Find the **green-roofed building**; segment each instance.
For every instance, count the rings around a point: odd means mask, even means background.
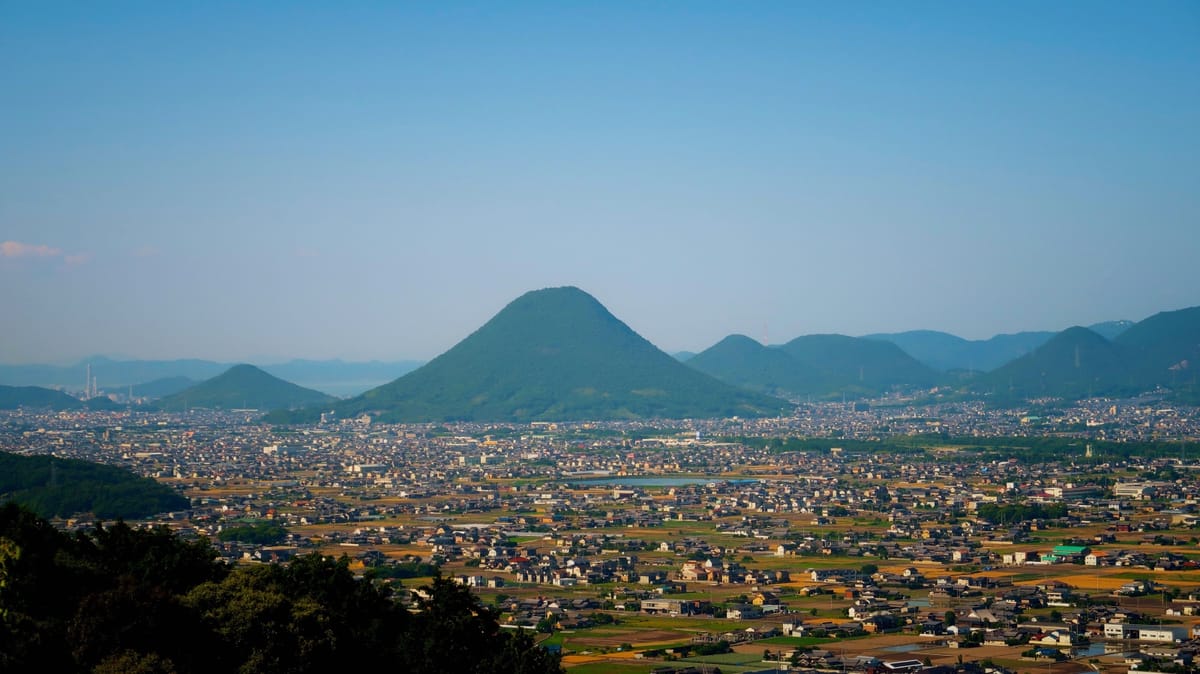
[[[1066,545],[1059,545],[1054,547],[1049,556],[1052,557],[1054,562],[1066,562],[1075,563],[1082,562],[1084,557],[1090,553],[1090,548],[1086,546]]]

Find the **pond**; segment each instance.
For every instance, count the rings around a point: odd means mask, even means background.
[[[883,651],[899,653],[910,652],[920,650],[926,647],[922,644],[916,643],[906,644],[888,647],[881,649]]]
[[[1098,641],[1081,648],[1072,649],[1071,653],[1073,658],[1078,658],[1117,654],[1122,653],[1131,652],[1127,644],[1125,645],[1115,643],[1110,644],[1100,641]]]

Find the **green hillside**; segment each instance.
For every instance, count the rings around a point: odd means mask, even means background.
[[[687,365],[728,383],[780,395],[786,395],[808,390],[823,377],[816,369],[799,362],[780,349],[768,347],[744,335],[731,335],[687,361]]]
[[[301,387],[273,376],[254,366],[245,364],[235,366],[220,375],[179,392],[160,399],[156,404],[157,408],[168,411],[178,411],[191,408],[222,409],[289,409],[333,403],[335,399],[323,393]]]
[[[834,334],[801,336],[777,348],[804,366],[816,372],[818,376],[800,394],[823,395],[843,394],[850,395],[868,395],[881,393],[897,388],[923,388],[936,385],[943,379],[939,373],[906,353],[893,343]]]
[[[1185,309],[1158,313],[1130,327],[1113,341],[1128,351],[1130,362],[1130,377],[1142,386],[1161,385],[1176,390],[1185,397],[1194,398],[1198,390],[1197,377],[1200,370],[1200,306]]]
[[[775,415],[788,406],[784,401],[732,387],[683,365],[645,340],[606,310],[597,300],[575,287],[561,287],[529,292],[517,299],[471,335],[418,370],[334,407],[341,416],[372,412],[384,421],[407,422],[454,420],[501,421],[665,418]],[[270,421],[311,420],[312,414],[270,414]]]
[[[102,519],[129,518],[143,518],[157,513],[187,509],[190,505],[188,500],[168,487],[148,478],[142,478],[120,468],[72,459],[63,459],[46,456],[23,456],[0,451],[0,502],[12,501],[21,504],[44,517],[67,517],[80,513],[91,513]]]
[[[107,410],[119,407],[106,397],[98,397],[88,401],[84,401],[59,391],[33,386],[8,386],[0,385],[0,409],[16,409],[21,407],[37,409],[46,409],[58,411],[87,409],[92,410]]]
[[[1057,397],[1073,399],[1097,396],[1115,396],[1134,395],[1162,387],[1169,390],[1172,398],[1186,402],[1200,400],[1197,366],[1200,361],[1200,306],[1187,309],[1159,313],[1127,328],[1119,322],[1104,324],[1111,332],[1123,327],[1112,342],[1088,328],[1074,327],[1060,333],[1033,352],[971,382],[969,390],[990,395],[1001,401],[1040,397]]]
[[[1004,398],[1061,397],[1076,398],[1137,392],[1128,375],[1128,352],[1087,328],[1073,327],[1060,333],[1031,353],[979,378],[972,383],[972,389]]]

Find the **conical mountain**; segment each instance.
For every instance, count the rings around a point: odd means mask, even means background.
[[[881,393],[896,388],[922,388],[935,385],[943,379],[939,373],[906,353],[896,345],[890,342],[832,334],[800,336],[777,348],[795,360],[818,373],[819,378],[811,382],[807,389],[797,393],[823,395],[835,394],[864,395]]]
[[[787,407],[783,401],[730,386],[685,366],[638,335],[591,296],[576,287],[563,287],[531,291],[513,301],[482,327],[428,364],[394,381],[334,407],[340,415],[370,413],[385,421],[406,422],[467,420],[482,421],[586,420],[774,415]],[[274,415],[272,419],[298,419],[299,415]]]
[[[258,409],[262,410],[289,409],[319,405],[334,402],[334,398],[318,391],[301,387],[273,376],[254,366],[244,364],[234,366],[217,376],[161,399],[155,405],[158,409],[176,411],[191,408],[224,409]]]
[[[1005,365],[973,382],[971,388],[1003,398],[1067,397],[1076,398],[1112,394],[1129,390],[1131,385],[1126,350],[1087,328],[1075,326],[1059,333],[1045,344],[1028,354]]]
[[[809,389],[823,378],[815,369],[796,360],[780,349],[765,346],[751,338],[740,334],[729,336],[687,361],[687,365],[728,383],[781,395],[798,394]]]

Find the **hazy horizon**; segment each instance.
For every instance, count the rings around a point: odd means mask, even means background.
[[[365,362],[418,363],[427,362],[455,345],[471,333],[466,333],[435,353],[427,357],[362,358],[358,359],[339,356],[313,357],[302,355],[253,354],[240,358],[211,357],[191,354],[148,356],[118,352],[87,352],[80,355],[48,361],[0,362],[6,365],[44,364],[61,366],[78,364],[87,360],[105,358],[116,361],[157,360],[204,360],[234,364],[241,363],[260,365],[277,365],[295,361],[312,361],[321,362],[338,360],[361,363]],[[736,330],[695,348],[668,348],[655,344],[658,349],[670,354],[689,352],[700,353],[725,337],[734,334],[742,334],[766,345],[775,346],[804,335],[825,333],[803,333],[787,336],[777,340],[765,341],[763,337]],[[967,337],[951,333],[969,340],[984,340],[1000,335],[1024,332],[1058,332],[1074,326],[1087,326],[1110,321],[1131,320],[1134,324],[1140,319],[1109,319],[1084,323],[1075,323],[1054,328],[1009,330],[978,338]],[[914,328],[909,330],[882,330],[850,335],[857,337],[874,334],[892,334],[916,330],[930,330],[940,332],[950,332],[933,328]],[[641,333],[636,326],[630,325],[631,330]],[[1188,307],[1179,307],[1162,311],[1171,311]],[[477,328],[491,318],[490,314]],[[851,334],[845,332],[831,331],[837,334]]]
[[[685,5],[483,4],[378,6],[365,4],[7,4],[0,11],[0,306],[6,325],[0,363],[63,363],[98,354],[261,362],[265,359],[428,360],[460,341],[523,292],[548,286],[578,285],[664,352],[700,351],[734,332],[771,344],[809,333],[865,334],[930,328],[972,339],[1148,316],[1200,304],[1200,160],[1200,5],[1188,2],[848,5],[697,3]]]

